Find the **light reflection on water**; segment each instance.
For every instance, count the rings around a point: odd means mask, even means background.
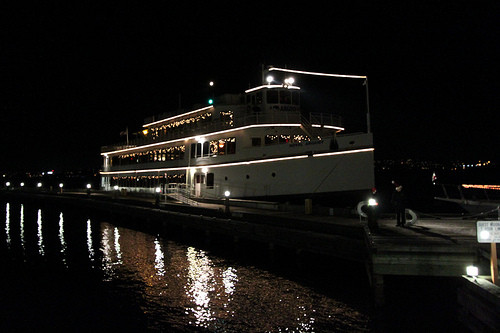
[[[93,262],[94,264],[95,256],[95,251],[93,246],[92,237],[92,231],[91,220],[89,219],[87,219],[86,225],[87,223],[86,236],[88,254],[88,258],[91,262],[92,263],[92,267],[94,267]]]
[[[17,223],[10,212],[13,206],[6,205],[6,213],[4,246],[11,252],[15,250],[17,243],[23,257],[30,247],[35,247],[39,254],[46,257],[55,256],[66,270],[84,261],[88,267],[102,272],[102,281],[110,288],[115,288],[118,293],[131,294],[147,319],[148,328],[152,330],[174,330],[187,331],[198,330],[236,332],[313,332],[368,331],[368,316],[330,296],[324,295],[308,287],[267,270],[231,261],[194,246],[183,245],[161,237],[99,221],[97,218],[79,217],[61,212],[57,215],[47,214],[45,210],[38,209],[36,216],[24,216],[24,205],[20,209],[19,224],[20,232],[11,234],[13,224]]]
[[[67,247],[66,242],[64,236],[64,222],[63,213],[61,212],[59,216],[59,237],[61,245],[61,249],[62,259],[63,264],[67,267],[66,254],[66,249]]]
[[[39,254],[43,256],[45,255],[45,250],[43,241],[42,222],[42,211],[40,208],[38,211],[37,225],[38,227],[37,231],[39,232],[37,234],[38,238],[38,242]]]
[[[6,203],[6,213],[5,222],[5,226],[6,240],[7,246],[9,249],[11,244],[10,227],[10,204],[8,203]]]

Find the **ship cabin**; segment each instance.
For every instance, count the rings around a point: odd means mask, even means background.
[[[342,130],[340,120],[331,114],[313,113],[305,113],[300,106],[300,88],[296,86],[273,85],[269,84],[247,90],[244,94],[225,94],[215,99],[213,104],[188,111],[164,114],[146,119],[141,131],[125,143],[102,147],[103,165],[101,185],[104,190],[121,190],[145,192],[153,192],[158,188],[164,193],[182,188],[191,195],[209,197],[223,197],[223,187],[217,183],[227,181],[228,177],[219,173],[227,167],[251,161],[297,155],[320,149],[335,150],[335,134]]]

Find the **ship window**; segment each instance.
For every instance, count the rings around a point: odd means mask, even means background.
[[[279,100],[278,98],[278,91],[276,90],[268,90],[266,91],[267,95],[267,103],[272,104],[277,104]]]
[[[210,154],[209,145],[210,143],[207,141],[206,140],[203,144],[203,155],[206,156]]]
[[[227,140],[227,154],[235,154],[236,149],[236,145],[235,138],[231,138]]]
[[[260,91],[256,93],[256,99],[255,103],[258,104],[262,104],[262,92]]]
[[[265,140],[265,145],[270,145],[279,143],[278,142],[278,136],[276,135],[266,135]]]
[[[292,104],[295,105],[300,105],[300,95],[298,91],[293,91],[292,94]]]
[[[191,146],[191,158],[194,158],[196,155],[196,143],[192,143]]]
[[[195,183],[199,184],[203,184],[205,181],[205,175],[201,174],[199,174],[195,176]]]
[[[196,146],[196,157],[201,157],[202,155],[202,145],[201,143],[197,143]]]
[[[256,137],[252,138],[252,146],[261,146],[261,138],[259,137]]]
[[[220,155],[224,155],[225,153],[225,141],[223,140],[219,140],[218,149]]]
[[[213,156],[218,154],[218,141],[216,140],[212,140],[214,141],[210,141],[210,155]]]
[[[206,186],[210,188],[213,188],[214,186],[214,173],[207,173],[206,182]]]
[[[280,91],[279,92],[279,100],[280,104],[291,104],[291,92],[288,90],[282,90]]]
[[[280,135],[279,138],[279,143],[289,143],[290,141],[290,135]]]

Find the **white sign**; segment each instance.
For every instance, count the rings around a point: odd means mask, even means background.
[[[477,239],[479,243],[500,243],[500,221],[477,221]]]

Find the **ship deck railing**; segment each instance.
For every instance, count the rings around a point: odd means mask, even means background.
[[[209,122],[203,122],[195,123],[170,130],[155,137],[138,134],[127,142],[122,142],[117,144],[100,147],[102,153],[131,148],[139,147],[143,145],[195,136],[204,135],[211,133],[253,125],[266,124],[312,124],[336,126],[340,126],[341,122],[339,117],[326,113],[309,113],[306,117],[302,115],[300,111],[287,111],[278,110],[267,112],[254,112],[252,111],[246,112],[242,115],[235,115],[232,120],[213,120]]]

